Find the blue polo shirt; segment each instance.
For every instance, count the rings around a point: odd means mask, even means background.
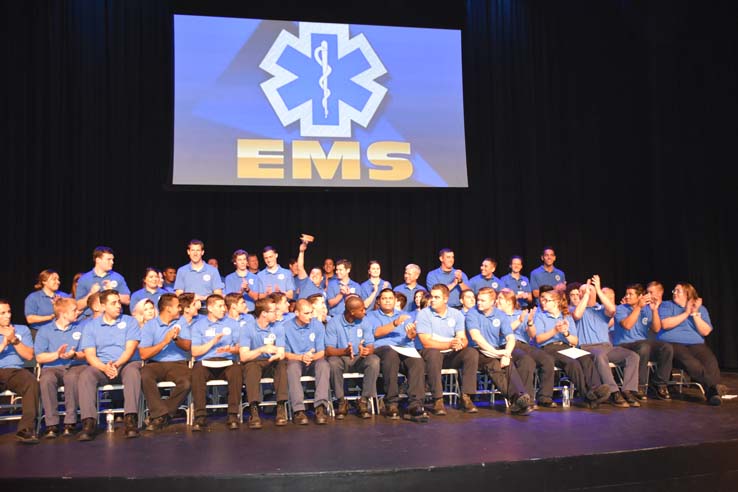
[[[360,320],[349,323],[342,314],[333,318],[326,324],[325,345],[340,349],[346,348],[351,342],[354,356],[359,355],[359,345],[362,339],[365,347],[374,343],[374,338],[373,327],[366,317]]]
[[[521,316],[522,310],[514,310],[512,314],[508,314],[504,313],[507,318],[511,328],[515,336],[516,340],[524,342],[528,344],[534,344],[536,343],[529,338],[527,331],[527,326],[526,322],[519,324],[517,328],[513,329],[511,324]]]
[[[639,317],[630,330],[624,328],[621,323],[626,318],[632,313],[633,307],[626,304],[621,304],[616,307],[615,320],[612,332],[614,345],[620,345],[648,339],[650,330],[653,322],[653,313],[649,306],[645,306],[641,308]]]
[[[580,345],[587,345],[603,343],[610,343],[609,334],[609,322],[611,317],[606,315],[604,307],[598,303],[593,306],[587,306],[581,319],[576,322],[576,324]]]
[[[265,293],[270,286],[272,292],[276,291],[276,287],[279,287],[279,291],[286,293],[291,290],[294,297],[295,286],[292,273],[290,270],[277,265],[276,270],[272,273],[265,268],[258,273],[258,277],[262,283],[258,287],[257,293]]]
[[[163,289],[157,288],[153,293],[144,288],[143,288],[131,294],[130,301],[130,307],[131,313],[135,307],[137,303],[143,299],[148,299],[152,301],[157,312],[158,312],[158,304],[160,297],[164,294],[168,292]]]
[[[409,338],[406,333],[406,325],[413,322],[413,316],[406,312],[397,310],[390,314],[384,313],[381,309],[377,309],[368,313],[366,317],[370,324],[374,333],[378,327],[394,322],[400,315],[409,315],[409,317],[399,325],[393,328],[391,332],[382,337],[375,337],[374,345],[375,349],[384,346],[411,347],[415,346],[414,340]]]
[[[416,320],[416,332],[419,334],[428,334],[448,338],[454,338],[457,333],[464,333],[465,329],[465,321],[464,316],[459,310],[448,307],[445,314],[441,316],[430,307],[426,307],[418,312]]]
[[[337,280],[329,283],[329,285],[326,294],[327,299],[331,299],[340,294],[341,283]],[[329,307],[329,314],[333,317],[343,314],[345,310],[344,299],[341,299],[341,301],[333,307]],[[356,282],[350,279],[349,279],[347,284],[349,288],[349,293],[360,295],[361,286]]]
[[[22,358],[20,356],[12,345],[8,344],[2,352],[0,352],[0,369],[19,369],[24,367],[26,361]],[[15,334],[22,344],[30,348],[34,346],[31,333],[28,327],[24,325],[13,325],[15,329]]]
[[[285,347],[286,343],[284,327],[284,323],[271,323],[264,328],[259,327],[254,318],[250,316],[250,319],[242,329],[240,337],[240,343],[241,347],[245,347],[250,350],[254,350],[266,345],[269,340],[276,347]],[[269,359],[272,354],[260,354],[261,359]]]
[[[321,294],[325,300],[326,296],[325,291],[320,287],[315,285],[308,276],[303,279],[297,279],[297,285],[299,293],[298,295],[298,299],[305,299],[310,296],[316,294]]]
[[[691,316],[678,325],[668,330],[662,328],[657,334],[657,339],[661,341],[688,345],[704,343],[704,337],[699,333],[692,317]],[[659,307],[659,315],[662,321],[667,318],[679,315],[683,313],[686,309],[671,301],[664,301]],[[711,328],[712,326],[709,314],[705,307],[701,306],[698,310],[702,318]]]
[[[359,294],[362,299],[366,299],[373,293],[374,286],[369,279],[360,284],[360,289]],[[379,297],[379,292],[385,288],[388,288],[392,289],[392,285],[388,282],[383,279],[380,278],[378,286],[377,294],[375,300]],[[385,282],[387,283],[385,287]]]
[[[246,275],[242,277],[237,271],[235,271],[225,277],[225,287],[224,294],[227,294],[235,292],[241,293],[241,285],[244,278],[246,279],[249,286],[249,289],[259,293],[261,290],[259,286],[260,281],[257,275],[252,273],[247,270]],[[254,300],[244,291],[243,295],[249,312],[252,312],[255,308]]]
[[[286,352],[297,354],[303,354],[308,352],[313,349],[317,352],[325,351],[325,329],[321,322],[313,317],[308,325],[301,326],[296,317],[282,323],[285,335],[285,346]]]
[[[47,296],[43,289],[38,289],[27,296],[25,300],[24,311],[26,318],[30,315],[45,316],[54,314],[53,307],[53,296]],[[29,324],[29,328],[36,329],[45,324],[47,322],[42,322],[40,323],[33,323]],[[61,291],[57,291],[55,295],[68,298],[70,295]]]
[[[104,316],[92,319],[84,325],[80,349],[95,348],[97,357],[101,362],[105,363],[118,360],[124,351],[128,341],[141,341],[141,331],[135,318],[127,315],[121,315],[115,320],[109,324],[104,321]]]
[[[177,290],[181,290],[185,292],[191,292],[201,296],[208,296],[214,293],[215,289],[223,289],[224,286],[218,270],[214,267],[204,262],[201,269],[195,270],[190,262],[184,265],[178,269],[174,287]]]
[[[123,295],[128,295],[131,293],[123,276],[112,270],[102,276],[98,276],[93,269],[81,275],[77,285],[76,296],[76,300],[81,299],[88,295],[93,285],[97,284],[100,285],[100,291],[104,290],[103,282],[107,280],[109,289],[113,289]],[[87,307],[83,314],[90,314],[91,310]]]
[[[483,337],[489,344],[498,349],[506,344],[506,336],[513,333],[508,317],[505,313],[493,307],[491,314],[487,315],[475,307],[466,314],[465,321],[466,331],[479,330]],[[478,345],[469,335],[469,342],[471,346],[477,347]]]
[[[36,355],[43,353],[56,352],[64,343],[68,346],[66,352],[72,350],[79,351],[79,346],[82,338],[83,328],[79,323],[71,323],[64,331],[57,326],[56,320],[51,320],[38,328],[34,344],[34,351]],[[68,359],[58,359],[48,363],[42,364],[42,367],[66,366],[81,365],[86,363],[82,360]]]
[[[394,288],[394,292],[398,293],[402,293],[407,299],[407,301],[403,311],[408,312],[412,312],[417,310],[417,306],[415,305],[414,298],[416,292],[420,291],[427,292],[427,289],[420,285],[421,284],[416,284],[415,288],[410,289],[407,284],[403,284]]]
[[[167,324],[163,322],[159,316],[157,316],[146,323],[142,329],[141,341],[138,347],[151,347],[156,345],[164,339],[167,333],[176,326],[179,326],[180,330],[178,337],[187,340],[191,340],[191,335],[189,327],[185,319],[176,319]],[[157,354],[150,359],[159,362],[166,362],[185,361],[190,359],[190,354],[178,347],[174,341],[168,344]]]
[[[428,273],[425,281],[429,292],[434,284],[441,284],[448,285],[452,283],[455,277],[456,268],[448,272],[444,272],[439,266],[439,268]],[[458,285],[451,290],[449,295],[448,306],[454,308],[461,306],[460,299],[461,287]],[[462,282],[468,285],[469,280],[466,274],[462,274]]]
[[[570,314],[565,317],[560,313],[558,317],[553,317],[550,313],[540,310],[538,310],[534,318],[534,322],[537,334],[544,333],[554,330],[556,323],[564,319],[568,321],[569,325],[568,331],[570,335],[578,336],[576,324]],[[558,342],[569,343],[563,335],[562,333],[557,333],[556,335],[539,346],[545,346],[551,343]]]
[[[214,358],[226,358],[237,362],[238,358],[236,354],[224,352],[216,353],[218,347],[232,346],[238,344],[239,340],[239,335],[238,322],[235,322],[226,316],[222,319],[211,322],[207,316],[201,316],[198,320],[191,325],[191,342],[193,346],[203,345],[211,340],[218,334],[223,333],[224,335],[209,351],[195,358],[199,361]]]
[[[546,271],[542,265],[531,272],[530,277],[530,283],[531,291],[535,290],[539,290],[542,285],[546,285],[555,286],[560,283],[566,283],[566,280],[564,272],[554,267],[551,272]]]
[[[501,288],[506,288],[512,290],[517,295],[521,293],[531,293],[532,291],[528,277],[521,275],[519,279],[514,278],[511,274],[507,274],[500,279]],[[527,308],[529,305],[528,301],[524,299],[518,299],[518,302],[522,308]]]
[[[490,287],[496,291],[494,292],[499,292],[502,288],[500,279],[493,275],[490,279],[486,279],[480,274],[479,274],[470,279],[468,284],[471,288],[475,295],[478,294],[480,289],[484,287]]]

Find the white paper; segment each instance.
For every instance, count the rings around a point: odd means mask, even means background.
[[[487,357],[491,358],[500,359],[501,359],[501,357],[485,350],[480,349],[480,352]]]
[[[573,359],[576,359],[586,355],[590,354],[590,352],[574,347],[570,347],[570,348],[558,351],[561,354]]]
[[[233,364],[233,360],[210,360],[206,359],[202,361],[202,365],[206,367],[213,368],[220,368],[227,367]]]
[[[400,354],[408,357],[417,358],[421,358],[421,356],[415,347],[405,347],[391,346],[391,348]]]

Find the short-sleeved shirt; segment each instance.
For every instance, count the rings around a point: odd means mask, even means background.
[[[313,349],[317,352],[325,351],[325,329],[321,322],[314,318],[311,319],[310,323],[303,326],[296,317],[282,323],[284,330],[286,343],[285,348],[287,352],[295,354],[303,354],[308,352]]]
[[[419,284],[416,284],[415,288],[410,289],[405,283],[394,288],[394,292],[398,293],[402,293],[406,298],[406,303],[403,311],[408,312],[413,312],[417,310],[417,307],[414,301],[415,294],[419,291],[426,292],[428,290]]]
[[[327,299],[331,299],[340,294],[342,284],[337,280],[329,283],[326,294]],[[345,310],[344,299],[341,299],[339,303],[332,307],[329,307],[329,313],[332,317],[336,317],[344,313]],[[360,285],[356,282],[350,279],[349,279],[347,283],[349,289],[349,293],[360,295]]]
[[[258,286],[260,281],[257,275],[247,270],[246,275],[242,276],[239,275],[238,271],[234,271],[225,278],[225,287],[224,294],[235,293],[241,293],[241,286],[242,282],[245,278],[249,286],[249,289],[259,293],[262,289]],[[255,304],[252,298],[245,291],[243,294],[249,313],[255,309]]]
[[[375,341],[374,343],[375,349],[383,346],[414,347],[414,340],[408,337],[406,331],[406,325],[413,322],[413,316],[406,312],[397,310],[390,314],[384,313],[381,309],[377,309],[368,313],[366,317],[370,324],[374,333],[376,333],[377,328],[393,322],[402,315],[408,315],[409,317],[387,334],[378,338],[375,336]]]
[[[494,292],[499,292],[502,288],[500,279],[493,275],[490,279],[486,279],[480,273],[470,279],[468,285],[476,295],[478,294],[480,289],[484,287],[489,287],[496,291]]]
[[[456,269],[446,272],[439,268],[429,272],[426,278],[426,285],[429,291],[432,289],[433,285],[439,284],[443,284],[447,286],[454,281]],[[458,307],[461,305],[460,301],[461,287],[457,285],[449,292],[448,306],[454,308]],[[469,280],[466,274],[462,274],[462,282],[468,285]]]
[[[140,342],[141,336],[141,331],[135,318],[127,315],[121,315],[111,323],[104,322],[104,316],[100,316],[89,320],[84,326],[80,348],[82,350],[89,348],[95,348],[97,357],[101,362],[105,363],[118,360],[125,350],[127,342],[132,341]]]
[[[577,336],[577,329],[576,324],[570,315],[565,316],[561,313],[556,317],[545,311],[538,310],[534,318],[534,322],[536,330],[539,334],[554,330],[557,323],[563,320],[567,320],[569,324],[568,330],[570,335]],[[553,337],[539,345],[545,346],[551,343],[558,342],[569,343],[562,333],[557,333]]]
[[[0,369],[18,369],[23,368],[26,362],[17,352],[14,346],[8,344],[0,354]],[[21,344],[25,345],[26,347],[33,348],[34,344],[30,330],[26,325],[13,325],[15,332],[15,336],[19,339]]]
[[[132,312],[138,302],[144,299],[148,299],[152,301],[155,309],[158,313],[158,304],[159,300],[162,295],[167,293],[165,289],[157,288],[153,293],[144,288],[143,288],[131,294],[130,301],[130,309]]]
[[[193,346],[198,346],[207,343],[217,335],[222,333],[224,335],[209,351],[202,355],[196,357],[196,361],[218,358],[230,359],[236,361],[238,357],[236,354],[228,352],[216,352],[219,347],[232,346],[239,343],[240,333],[237,322],[233,323],[227,316],[220,320],[212,321],[206,316],[201,316],[197,321],[192,324],[190,328]]]
[[[374,289],[374,284],[372,284],[370,280],[366,280],[360,284],[360,289],[359,294],[362,299],[366,300],[372,293]],[[389,288],[392,289],[392,285],[387,281],[380,278],[378,285],[377,293],[375,299],[379,297],[379,292],[385,288]],[[386,286],[384,285],[386,281]]]
[[[360,320],[355,320],[349,323],[346,319],[344,315],[333,317],[327,324],[325,337],[324,341],[325,345],[339,349],[347,348],[350,342],[355,356],[359,354],[359,346],[362,340],[364,346],[372,345],[374,341],[373,327],[366,317]]]
[[[173,320],[168,324],[163,322],[159,316],[157,316],[146,323],[142,329],[141,341],[138,347],[151,347],[156,345],[162,341],[170,330],[177,326],[181,328],[178,337],[187,340],[191,340],[191,333],[188,323],[182,318]],[[170,341],[161,351],[151,358],[152,361],[165,362],[185,361],[190,359],[190,354],[177,346],[175,341]]]
[[[51,320],[38,328],[34,343],[34,351],[36,355],[44,353],[56,352],[62,345],[67,344],[66,352],[73,350],[78,351],[81,342],[83,331],[83,327],[78,323],[73,323],[69,325],[63,330],[57,326],[56,320]],[[57,360],[43,364],[42,367],[61,367],[66,366],[81,365],[86,363],[82,360],[57,358]]]
[[[649,306],[645,306],[641,308],[639,317],[629,331],[622,326],[622,321],[626,319],[633,311],[633,307],[627,304],[622,304],[617,306],[615,314],[615,321],[612,332],[614,345],[619,345],[648,339],[649,333],[653,323],[653,313]]]
[[[700,344],[704,343],[704,337],[698,332],[693,317],[690,316],[680,324],[670,329],[666,330],[662,328],[657,334],[657,339],[665,342],[689,345]],[[659,315],[662,321],[667,318],[683,314],[686,309],[671,301],[664,301],[659,307]],[[698,310],[702,318],[711,328],[712,326],[709,314],[705,307],[701,306]]]
[[[200,296],[208,296],[214,293],[215,290],[224,288],[218,269],[204,262],[199,270],[194,269],[191,263],[187,263],[178,269],[175,282],[175,290],[181,290],[185,292],[191,292]]]
[[[278,265],[274,271],[270,271],[265,268],[258,273],[258,278],[260,279],[261,283],[258,288],[257,292],[264,293],[271,288],[271,292],[275,292],[278,286],[280,292],[286,293],[289,291],[293,291],[294,296],[295,286],[292,272]]]
[[[428,334],[434,337],[439,337],[443,339],[447,339],[454,338],[457,333],[464,333],[465,329],[465,321],[464,316],[459,310],[449,307],[443,316],[434,311],[430,306],[419,311],[416,318],[416,332],[419,334]]]
[[[242,328],[240,338],[240,344],[242,348],[247,348],[252,351],[268,344],[274,345],[276,347],[285,347],[286,343],[284,327],[284,323],[270,323],[264,328],[259,327],[254,318],[250,316],[246,323]],[[265,353],[260,355],[260,358],[267,359],[271,357],[271,354]]]
[[[553,287],[561,283],[566,283],[566,278],[564,272],[554,267],[551,272],[546,271],[542,265],[531,272],[530,277],[530,282],[531,290],[540,290],[541,285],[549,285]]]
[[[576,323],[577,331],[580,345],[586,345],[606,343],[610,343],[609,334],[609,321],[612,318],[605,313],[605,309],[601,304],[597,303],[595,305],[586,307],[582,317]]]
[[[123,276],[113,270],[109,271],[102,276],[98,276],[93,269],[81,275],[77,285],[76,296],[76,300],[82,299],[90,293],[92,286],[98,284],[100,287],[100,291],[105,290],[104,282],[107,281],[107,288],[116,290],[119,294],[128,295],[131,293]],[[92,311],[86,307],[84,314],[89,315]]]
[[[518,295],[522,293],[528,294],[532,292],[531,286],[528,277],[522,275],[517,279],[512,276],[512,274],[507,274],[500,279],[500,284],[502,288],[510,289]],[[530,305],[526,299],[518,299],[518,302],[523,309],[527,308]]]
[[[319,286],[317,286],[312,282],[308,276],[302,279],[297,279],[298,295],[298,299],[305,299],[312,295],[319,294],[326,298],[326,294],[324,290]]]
[[[47,296],[43,289],[38,289],[27,296],[24,305],[24,311],[26,318],[30,315],[43,316],[48,316],[54,314],[53,303],[54,296]],[[49,321],[36,323],[31,323],[27,326],[32,329],[37,329]],[[56,296],[68,298],[70,295],[60,291],[55,292]]]
[[[479,330],[482,336],[489,344],[498,349],[506,344],[506,336],[513,334],[508,317],[503,311],[493,308],[489,315],[485,314],[475,307],[467,312],[465,319],[465,325],[468,332],[472,330]],[[469,343],[473,346],[479,346],[469,335]]]
[[[516,340],[524,342],[528,344],[535,344],[530,338],[527,331],[527,326],[525,322],[521,323],[514,330],[512,327],[512,323],[520,318],[522,310],[515,310],[510,314],[504,314],[508,319],[511,328],[515,336]]]

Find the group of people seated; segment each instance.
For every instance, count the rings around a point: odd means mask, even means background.
[[[326,424],[331,416],[340,421],[350,413],[343,380],[345,373],[363,374],[355,414],[362,419],[370,418],[381,380],[385,417],[423,423],[447,412],[443,396],[442,368],[458,369],[461,410],[478,413],[474,399],[478,388],[478,372],[486,373],[509,404],[510,413],[526,417],[538,407],[556,408],[553,396],[556,366],[569,378],[582,405],[595,409],[605,402],[617,407],[639,407],[649,396],[668,401],[673,364],[705,388],[708,403],[719,406],[724,392],[717,360],[703,339],[713,330],[709,314],[693,286],[682,281],[674,287],[672,301],[663,301],[664,287],[660,282],[627,285],[621,302],[596,274],[584,282],[567,282],[565,274],[554,266],[556,258],[553,248],[544,248],[541,265],[525,277],[521,257],[512,257],[508,275],[496,277],[496,260],[484,258],[479,274],[470,278],[455,266],[454,252],[446,247],[439,252],[440,266],[426,275],[426,286],[419,285],[420,266],[407,264],[402,284],[394,287],[381,277],[381,265],[373,260],[368,267],[368,280],[360,284],[351,279],[352,264],[347,260],[326,259],[323,266],[305,270],[305,253],[312,238],[302,235],[297,256],[286,270],[278,264],[278,252],[270,245],[263,249],[264,270],[244,249],[233,252],[234,271],[223,279],[216,267],[204,261],[204,243],[193,238],[188,245],[189,262],[165,278],[156,268],[145,269],[141,289],[131,294],[123,276],[113,270],[114,250],[101,246],[93,251],[94,268],[80,276],[71,296],[61,292],[59,275],[50,269],[42,271],[35,291],[26,298],[25,311],[28,326],[12,324],[10,303],[0,298],[0,390],[9,390],[22,397],[22,413],[16,437],[22,443],[39,443],[35,426],[41,398],[45,438],[76,435],[78,441],[94,440],[98,425],[98,385],[123,383],[124,436],[138,437],[142,393],[149,411],[145,429],[154,433],[166,427],[191,392],[194,411],[193,431],[207,430],[207,381],[227,380],[227,428],[237,430],[242,422],[242,400],[248,404],[248,428],[261,429],[262,378],[272,378],[276,407],[274,426],[287,425],[289,401],[295,425],[308,425],[302,376],[314,377],[313,411],[315,424]],[[399,373],[406,379],[406,404],[401,407]],[[166,397],[162,397],[158,382],[175,383]],[[64,386],[64,416],[59,415],[59,387]],[[39,370],[37,376],[26,368],[34,358]],[[616,382],[611,363],[620,367],[622,376]],[[133,316],[122,313],[127,304]],[[650,377],[649,362],[656,369]]]

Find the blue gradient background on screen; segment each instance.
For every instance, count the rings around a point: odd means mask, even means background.
[[[467,178],[464,130],[460,30],[349,25],[349,38],[363,34],[388,72],[374,80],[388,91],[366,129],[353,121],[349,138],[301,137],[299,121],[283,126],[259,85],[273,76],[258,67],[283,29],[299,37],[298,22],[175,15],[175,114],[173,184],[178,185],[405,187],[467,187]],[[340,170],[332,180],[321,180],[314,171],[312,179],[293,180],[291,176],[291,140],[318,140],[327,156],[334,141],[360,141],[362,171],[360,180],[340,180]],[[237,139],[284,139],[284,179],[238,179],[237,174]],[[415,171],[409,179],[401,181],[371,181],[367,169],[374,167],[366,158],[366,148],[375,141],[398,141],[411,143],[411,155],[403,156],[412,162]],[[341,91],[341,72],[350,77],[357,73],[352,68],[369,66],[362,56],[354,56],[352,62],[342,67],[336,65],[330,79],[331,87],[342,94],[341,98],[360,108],[369,95],[361,90]],[[303,64],[308,71],[310,60],[288,47],[279,60],[286,69]],[[306,86],[301,80],[278,91],[290,109],[304,100],[294,88]],[[313,103],[313,112],[322,113],[322,106]],[[320,66],[315,62],[312,70],[319,76]]]

